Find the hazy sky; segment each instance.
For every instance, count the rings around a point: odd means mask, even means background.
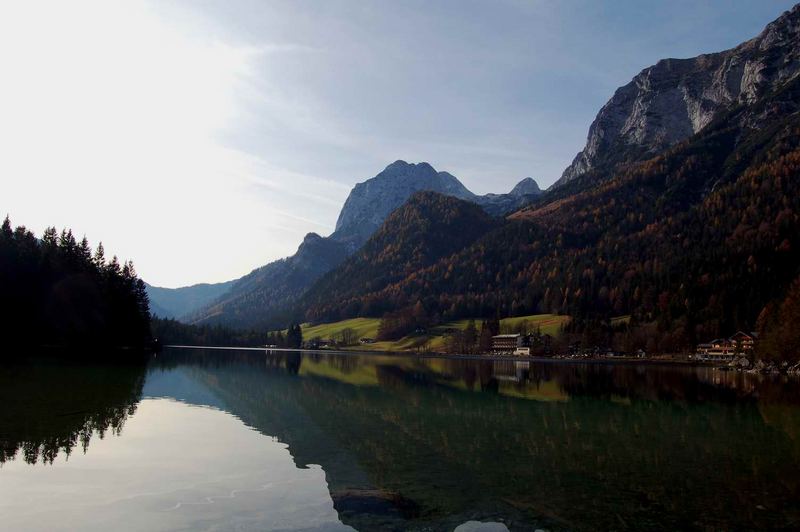
[[[521,177],[532,176],[544,187],[552,183],[584,144],[589,123],[614,90],[641,70],[663,57],[687,57],[728,48],[752,37],[793,3],[779,0],[664,1],[525,1],[521,0],[385,1],[98,1],[40,2],[20,0],[0,3],[0,212],[40,234],[46,225],[68,226],[124,259],[133,259],[142,278],[156,285],[171,286],[228,280],[294,251],[306,232],[330,233],[349,189],[395,160],[426,161],[457,176],[476,193],[508,191]]]

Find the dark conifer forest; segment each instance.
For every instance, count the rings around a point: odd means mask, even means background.
[[[150,323],[149,304],[143,281],[138,277],[131,262],[120,263],[116,256],[106,260],[102,243],[93,251],[85,237],[79,243],[69,229],[58,233],[54,227],[46,229],[41,240],[23,226],[13,228],[7,216],[0,231],[0,292],[3,296],[0,327],[4,344],[8,346],[32,348],[47,347],[87,353],[102,349],[125,348],[140,350],[148,345],[150,340]],[[14,356],[14,350],[4,350],[4,356]]]
[[[251,329],[234,329],[218,324],[211,325],[207,324],[195,325],[183,323],[175,319],[152,316],[151,321],[152,336],[162,345],[212,346],[249,347],[264,345],[265,337],[265,332]]]

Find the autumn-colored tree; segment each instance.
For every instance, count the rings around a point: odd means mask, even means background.
[[[800,308],[800,276],[791,285],[786,295],[780,303],[772,303],[766,306],[758,318],[758,325],[759,339],[757,353],[760,358],[778,361],[800,361]]]

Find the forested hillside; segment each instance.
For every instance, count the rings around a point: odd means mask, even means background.
[[[477,206],[429,190],[491,206],[500,196],[474,196],[451,175],[424,164],[392,163],[383,173],[354,187],[332,237],[307,240],[294,257],[252,272],[197,319],[204,323],[226,323],[240,327],[284,327],[292,321],[332,321],[356,317],[399,319],[418,328],[461,318],[493,318],[543,313],[570,314],[569,340],[636,350],[681,351],[700,341],[758,329],[775,356],[784,356],[792,332],[779,324],[796,314],[797,291],[788,287],[800,276],[800,119],[800,7],[796,7],[769,24],[760,35],[728,51],[682,60],[666,59],[646,69],[613,95],[590,128],[587,145],[556,186],[542,194],[532,180],[525,180],[502,198],[502,205],[533,203],[503,219],[490,219]],[[332,243],[344,229],[359,237],[337,248]],[[367,235],[380,225],[380,229],[360,248]]]
[[[360,278],[360,290],[335,291],[320,292],[305,314],[313,319],[349,317],[405,308],[421,301],[427,312],[448,319],[470,316],[514,315],[543,312],[575,315],[574,331],[592,332],[594,339],[609,333],[608,318],[618,315],[633,315],[627,339],[640,333],[640,340],[653,349],[672,351],[686,348],[699,340],[755,328],[758,316],[770,302],[781,299],[800,271],[800,154],[799,83],[795,80],[753,105],[741,105],[724,114],[698,134],[652,159],[619,167],[604,175],[592,174],[590,187],[579,178],[509,218],[508,222],[466,247],[381,288]],[[326,278],[350,278],[342,269]],[[374,262],[386,251],[372,250]],[[755,116],[759,126],[750,127]],[[596,341],[613,341],[607,336]]]
[[[330,319],[360,315],[376,315],[395,308],[394,302],[381,295],[390,290],[393,284],[413,276],[421,269],[465,247],[497,225],[479,206],[471,202],[432,192],[418,192],[388,217],[381,227],[358,252],[320,280],[300,302],[300,307],[309,309],[306,318],[311,320]]]

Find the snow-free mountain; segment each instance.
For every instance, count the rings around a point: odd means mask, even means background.
[[[643,70],[627,84],[619,88],[603,107],[590,127],[586,145],[553,186],[558,187],[592,170],[603,166],[654,154],[699,132],[722,114],[738,105],[748,105],[800,74],[800,9],[796,6],[767,26],[760,35],[727,51],[705,54],[689,59],[664,59]],[[747,115],[741,119],[758,122],[759,116]]]
[[[380,318],[385,325],[380,340],[426,341],[418,329],[469,318],[555,314],[571,316],[563,341],[604,345],[623,351],[688,352],[701,342],[730,335],[737,331],[758,331],[761,346],[787,361],[797,355],[796,323],[800,317],[800,85],[795,44],[786,35],[796,36],[800,7],[769,26],[758,43],[765,55],[760,60],[774,68],[763,76],[784,81],[754,89],[755,99],[745,99],[720,112],[698,132],[653,154],[642,144],[624,153],[624,164],[603,164],[543,195],[524,208],[469,235],[465,228],[481,229],[484,224],[468,211],[463,200],[415,196],[398,209],[360,251],[314,284],[297,307],[294,321],[324,323],[359,317]],[[446,216],[467,222],[441,223]],[[625,316],[625,325],[614,324],[619,316]]]
[[[150,300],[151,313],[166,318],[177,318],[186,314],[186,309],[202,308],[230,290],[234,281],[219,283],[204,283],[178,288],[167,288],[157,287],[145,284]]]
[[[426,162],[413,163],[397,160],[373,177],[355,185],[344,204],[337,221],[336,229],[328,238],[310,232],[293,256],[275,261],[253,271],[240,279],[214,285],[202,285],[202,295],[216,291],[213,298],[197,298],[197,287],[167,289],[147,286],[155,311],[191,323],[217,323],[247,327],[259,326],[281,319],[294,302],[318,279],[360,248],[383,223],[389,215],[417,192],[430,191],[465,200],[480,205],[488,215],[499,216],[515,211],[543,193],[535,181],[529,177],[522,179],[509,193],[477,195],[470,191],[453,174],[438,171]],[[176,303],[186,301],[186,305],[176,309]]]
[[[800,199],[800,5],[769,24],[759,36],[728,51],[702,55],[692,59],[666,59],[645,70],[615,93],[590,126],[587,144],[554,187],[543,193],[533,180],[524,179],[507,194],[475,196],[453,176],[424,163],[394,162],[375,177],[356,185],[346,201],[332,236],[307,238],[295,256],[265,266],[236,282],[226,294],[191,315],[193,323],[218,323],[236,327],[283,328],[289,321],[328,320],[360,316],[378,317],[419,307],[435,321],[500,314],[555,313],[572,315],[575,327],[599,328],[611,316],[630,316],[629,327],[664,351],[684,349],[702,339],[719,337],[774,321],[792,282],[800,283]],[[435,224],[442,205],[462,218],[478,219],[462,204],[467,201],[498,217],[473,242],[453,251],[436,243],[459,241],[462,225]],[[412,195],[422,191],[458,199],[458,205],[432,197]],[[396,257],[400,263],[383,272],[386,257]],[[364,245],[380,229],[379,237]]]
[[[388,166],[375,177],[355,185],[344,204],[337,221],[336,230],[330,237],[338,240],[354,242],[358,248],[378,229],[391,212],[398,208],[416,192],[423,191],[430,191],[476,203],[484,208],[487,213],[493,215],[501,215],[517,209],[543,192],[531,177],[522,180],[509,193],[477,195],[468,190],[456,177],[447,172],[439,172],[426,162],[413,164],[398,160]]]
[[[473,200],[476,196],[467,189],[457,178],[446,172],[438,172],[428,163],[411,164],[398,159],[374,177],[354,186],[341,209],[332,239],[352,241],[356,246],[360,246],[383,222],[390,213],[404,203],[414,192],[428,190],[467,200]]]

